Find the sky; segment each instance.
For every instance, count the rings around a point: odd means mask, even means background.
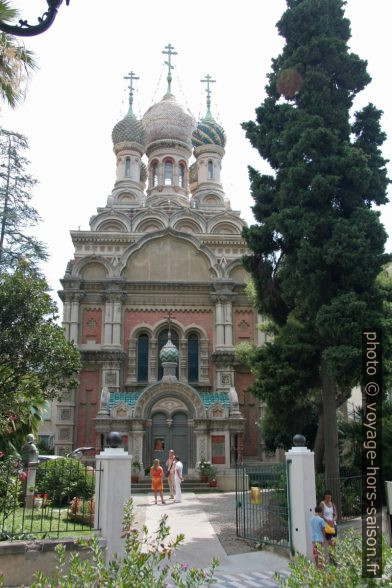
[[[205,87],[200,81],[207,73],[213,77],[212,113],[225,129],[228,138],[222,171],[222,184],[234,210],[239,210],[249,224],[253,223],[247,165],[268,173],[268,167],[245,137],[241,122],[255,119],[255,109],[265,98],[266,77],[271,68],[271,59],[279,54],[284,42],[274,26],[287,6],[285,0],[244,0],[240,2],[201,0],[194,2],[183,0],[137,2],[132,0],[71,0],[68,7],[64,2],[52,27],[42,35],[24,40],[26,47],[34,52],[39,68],[29,81],[24,102],[13,111],[0,104],[0,123],[3,128],[23,133],[29,140],[30,173],[39,180],[32,203],[43,218],[35,232],[48,246],[50,258],[42,267],[55,298],[68,260],[74,256],[69,230],[89,230],[89,220],[98,207],[104,207],[115,182],[115,157],[112,149],[111,134],[113,126],[126,114],[128,106],[127,73],[132,70],[141,78],[135,83],[134,110],[140,117],[155,102],[159,101],[166,90],[165,46],[170,42],[178,53],[172,61],[175,66],[172,89],[178,100],[187,105],[197,119],[206,111]],[[351,21],[352,37],[349,44],[351,50],[367,61],[372,81],[358,97],[353,109],[359,109],[370,101],[383,111],[382,126],[388,137],[383,147],[383,157],[392,160],[392,105],[389,92],[391,0],[362,0],[347,0],[346,15]],[[46,8],[46,0],[29,0],[28,10],[22,0],[13,0],[12,5],[20,9],[22,17],[34,23]],[[381,208],[381,221],[392,236],[392,203]],[[386,250],[392,251],[391,237]],[[392,164],[388,172],[392,178]]]

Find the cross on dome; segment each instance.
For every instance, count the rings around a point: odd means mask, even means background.
[[[207,109],[206,118],[212,118],[211,109],[210,111],[211,103],[211,93],[210,84],[216,82],[216,80],[213,80],[209,74],[206,74],[205,79],[199,80],[203,83],[206,83],[207,86],[205,92],[206,90],[207,96]]]
[[[171,55],[175,55],[179,54],[175,51],[174,52],[174,48],[170,43],[164,48],[167,50],[162,51],[162,54],[168,55],[168,61],[163,62],[168,66],[168,74],[167,78],[168,86],[167,94],[171,94],[171,85],[172,79],[171,70],[175,68],[174,67],[171,62]]]
[[[168,338],[170,341],[171,337],[171,324],[172,312],[170,309],[168,312],[168,316],[166,317],[168,321]]]
[[[139,80],[140,78],[136,76],[134,72],[132,71],[128,73],[129,74],[122,79],[124,79],[131,81],[128,87],[129,89],[129,108],[130,112],[132,111],[133,97],[134,88],[133,87],[133,81],[135,80]]]

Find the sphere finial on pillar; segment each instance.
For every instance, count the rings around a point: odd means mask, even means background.
[[[296,434],[293,438],[293,445],[296,447],[305,447],[306,445],[306,437],[301,434]]]
[[[118,432],[109,432],[107,435],[107,439],[106,437],[107,442],[111,448],[118,448],[122,443],[122,435]]]

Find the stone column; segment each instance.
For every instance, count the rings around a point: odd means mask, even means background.
[[[312,559],[312,539],[310,523],[316,503],[315,473],[314,464],[314,453],[305,447],[305,438],[301,435],[296,435],[293,439],[294,447],[285,453],[288,470],[288,478],[291,520],[289,518],[289,528],[294,552],[298,552]]]
[[[122,314],[122,306],[121,295],[117,295],[113,303],[113,338],[112,343],[116,346],[121,346],[121,336]]]
[[[113,303],[111,299],[107,297],[105,304],[104,330],[104,336],[103,341],[105,346],[110,346],[112,342],[113,332]]]
[[[62,324],[64,331],[65,337],[67,341],[70,341],[70,332],[71,310],[71,301],[69,296],[66,296],[64,301],[63,308],[63,319]]]
[[[124,540],[121,536],[124,511],[124,505],[131,495],[131,471],[132,457],[124,449],[117,447],[108,447],[96,457],[97,470],[95,492],[97,509],[96,507],[94,527],[101,529],[101,535],[105,538],[107,543],[105,556],[107,564],[116,553],[121,558],[125,556],[124,545]]]
[[[229,301],[225,302],[225,309],[224,316],[225,314],[224,335],[225,333],[224,340],[224,344],[229,347],[233,347],[233,333],[232,310],[232,303],[229,299]]]
[[[152,382],[156,382],[157,380],[157,340],[152,338],[150,339],[149,358],[149,381]]]
[[[70,321],[69,340],[74,341],[77,345],[79,342],[79,315],[80,301],[83,294],[74,294],[72,298],[70,310]]]
[[[225,328],[223,314],[223,307],[221,299],[217,299],[215,307],[215,328],[216,336],[215,347],[221,347],[225,345]]]

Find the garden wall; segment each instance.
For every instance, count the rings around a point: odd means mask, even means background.
[[[87,559],[91,552],[83,547],[75,543],[75,538],[67,538],[65,539],[56,539],[25,541],[0,542],[0,574],[3,574],[4,580],[4,586],[9,587],[29,585],[32,581],[35,573],[40,570],[47,576],[51,576],[54,572],[56,561],[55,547],[60,544],[64,545],[66,550],[66,561],[68,562],[71,553],[79,552],[81,559]],[[106,544],[104,540],[100,537],[99,541],[101,548],[105,548]]]

